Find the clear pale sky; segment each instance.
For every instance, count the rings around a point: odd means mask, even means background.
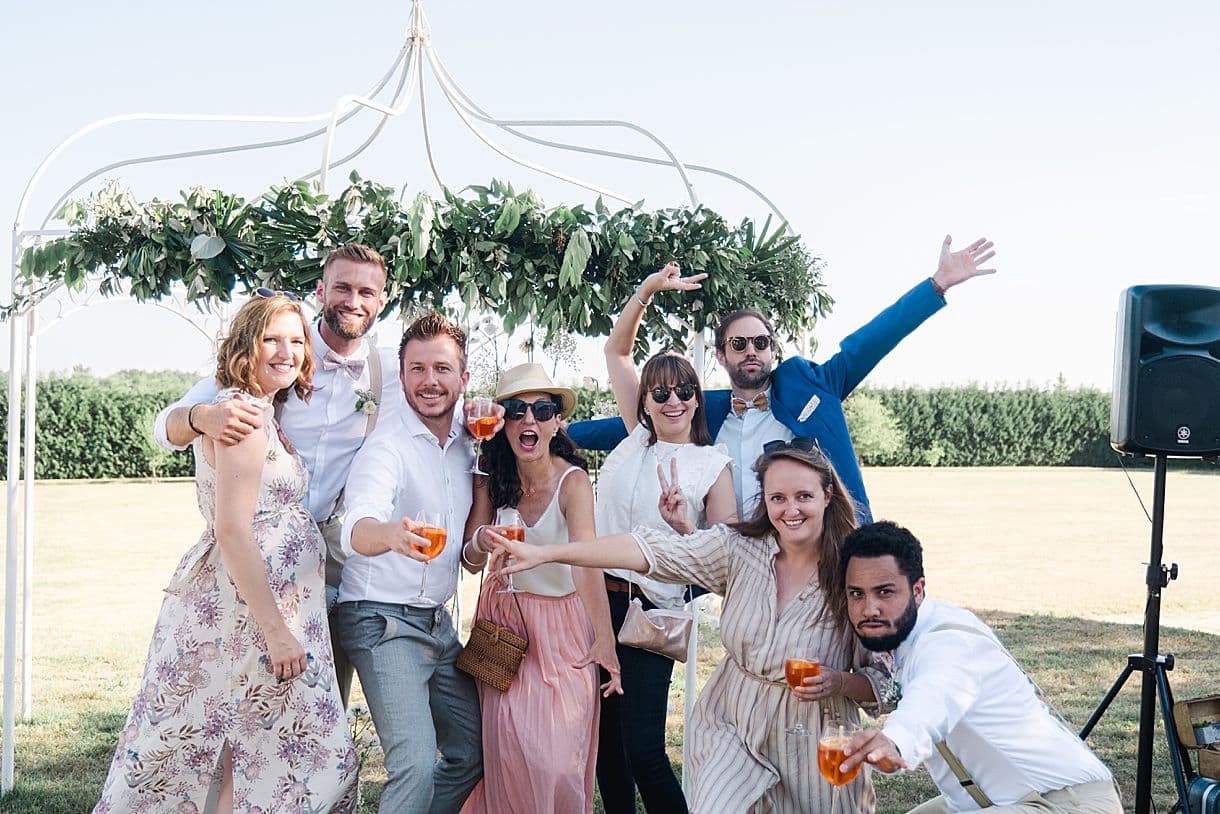
[[[772,198],[827,267],[823,278],[838,304],[816,330],[822,359],[849,333],[934,269],[940,240],[950,232],[959,246],[982,234],[996,241],[998,274],[952,290],[947,307],[888,357],[869,379],[872,384],[1020,383],[1110,385],[1115,311],[1121,289],[1139,283],[1220,284],[1210,239],[1220,218],[1217,82],[1220,78],[1220,8],[1201,0],[1156,6],[1130,2],[1031,3],[666,2],[635,0],[598,4],[535,0],[516,3],[430,0],[426,5],[434,43],[446,66],[473,98],[496,115],[518,118],[621,118],[651,128],[687,162],[713,165],[744,177]],[[410,3],[234,2],[195,4],[79,1],[8,4],[0,28],[0,85],[7,124],[0,161],[0,216],[11,225],[21,192],[40,160],[70,133],[101,117],[132,112],[303,114],[328,110],[341,95],[367,90],[389,67],[402,42]],[[74,314],[41,336],[38,362],[42,372],[84,365],[102,375],[124,367],[208,370],[209,344],[182,320],[150,306],[103,302]],[[62,190],[97,166],[137,155],[295,135],[307,127],[128,124],[84,138],[50,171],[25,221],[35,227]],[[299,147],[119,171],[138,197],[168,196],[197,182],[250,196],[318,165],[320,141]],[[440,173],[453,188],[498,177],[537,189],[549,204],[589,201],[590,194],[510,164],[474,140],[431,85],[428,100]],[[663,207],[686,201],[673,173],[537,149],[493,132],[507,148]],[[384,184],[437,192],[424,156],[417,102],[351,167]],[[728,183],[697,177],[701,200],[733,220],[764,213],[757,202]],[[554,130],[537,133],[629,150],[649,149],[638,137]],[[338,150],[358,144],[371,125],[368,114],[342,129]],[[583,348],[588,371],[602,368],[596,344]],[[399,326],[387,324],[381,341],[394,343]],[[8,329],[4,326],[1,366],[8,368]],[[0,236],[9,257],[11,233]]]

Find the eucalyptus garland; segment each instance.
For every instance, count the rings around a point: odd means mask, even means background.
[[[70,234],[27,250],[21,258],[19,284],[3,318],[30,307],[61,283],[76,289],[95,279],[103,296],[127,293],[141,301],[169,296],[177,283],[185,287],[187,299],[204,305],[264,286],[305,295],[313,291],[321,274],[320,258],[337,245],[356,241],[379,249],[389,265],[389,310],[446,309],[456,295],[464,315],[476,310],[498,313],[507,331],[528,323],[550,340],[571,333],[592,336],[608,334],[617,313],[644,277],[673,258],[691,273],[710,274],[698,294],[663,293],[644,318],[639,353],[652,344],[681,348],[690,331],[714,325],[718,316],[740,307],[754,307],[774,318],[780,330],[794,336],[809,331],[833,303],[821,281],[822,262],[770,218],[758,229],[750,219],[735,227],[707,207],[610,211],[599,198],[592,210],[580,205],[547,208],[533,191],[518,193],[506,182],[467,188],[465,197],[446,191],[440,201],[420,192],[406,207],[395,190],[351,174],[349,186],[332,198],[305,180],[275,186],[253,203],[221,191],[196,187],[180,194],[181,201],[139,201],[112,182],[84,201],[68,202],[59,213]]]

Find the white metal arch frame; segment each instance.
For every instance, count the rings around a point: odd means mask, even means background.
[[[403,45],[388,71],[365,93],[341,97],[331,109],[319,113],[291,116],[137,113],[108,117],[89,124],[57,145],[36,169],[23,191],[13,229],[11,282],[14,299],[24,283],[18,266],[26,248],[66,234],[65,230],[48,228],[63,204],[78,190],[101,175],[130,166],[280,147],[322,138],[319,169],[299,175],[299,179],[317,178],[325,191],[330,170],[354,160],[374,142],[389,121],[406,113],[418,89],[421,121],[429,165],[438,184],[445,189],[432,149],[425,93],[424,64],[431,69],[433,80],[456,115],[486,146],[516,164],[632,206],[630,197],[519,157],[495,142],[475,124],[475,119],[521,139],[546,147],[672,168],[677,174],[692,206],[699,202],[690,174],[697,171],[730,180],[754,194],[787,225],[786,218],[762,192],[737,176],[712,167],[683,163],[663,140],[644,127],[622,120],[497,119],[473,101],[450,75],[434,49],[421,0],[414,0]],[[39,304],[64,286],[61,282],[40,293],[38,300],[10,318],[10,371],[8,393],[7,519],[5,561],[3,740],[0,756],[0,796],[11,790],[14,782],[14,746],[17,606],[18,538],[22,540],[22,717],[27,720],[32,717],[32,580],[33,568],[36,358]],[[36,229],[23,228],[31,200],[48,168],[70,147],[91,133],[114,125],[135,122],[218,122],[240,124],[326,124],[293,137],[129,158],[97,167],[61,192]],[[649,139],[666,157],[658,158],[538,138],[520,131],[527,127],[624,128]],[[365,108],[382,114],[361,143],[348,154],[332,161],[335,132]],[[685,712],[688,721],[695,696],[696,636],[692,636],[686,672]],[[695,336],[696,358],[703,362],[705,350],[702,334]],[[61,309],[44,328],[69,315]],[[24,385],[25,411],[17,409]],[[185,302],[169,309],[185,314]]]

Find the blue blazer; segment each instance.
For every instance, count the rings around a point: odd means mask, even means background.
[[[830,460],[857,507],[857,517],[861,523],[870,522],[872,517],[857,458],[842,409],[842,403],[878,363],[904,338],[946,304],[927,278],[841,342],[839,351],[822,365],[801,357],[787,358],[776,367],[771,376],[771,409],[775,418],[796,435],[815,438]],[[621,417],[572,423],[567,431],[578,445],[586,449],[611,450],[627,435]],[[717,437],[730,409],[731,390],[710,390],[705,392],[706,414],[711,437]]]

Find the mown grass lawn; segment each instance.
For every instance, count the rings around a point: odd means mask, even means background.
[[[980,611],[1074,727],[1079,727],[1143,639],[1136,621],[1144,606],[1143,562],[1148,554],[1148,525],[1121,471],[1074,469],[873,469],[865,473],[876,514],[908,525],[924,541],[930,594]],[[17,726],[17,787],[0,805],[2,811],[76,814],[92,808],[140,673],[162,589],[178,558],[202,528],[190,483],[120,484],[39,484],[36,522],[33,721]],[[1178,667],[1169,676],[1178,699],[1220,692],[1220,615],[1213,597],[1220,521],[1214,496],[1220,481],[1208,474],[1170,473],[1164,558],[1181,563],[1183,577],[1165,590],[1162,652],[1175,652]],[[1090,739],[1121,779],[1129,810],[1134,783],[1139,677],[1133,679]],[[926,775],[918,774],[878,780],[880,812],[903,812],[933,792]],[[681,759],[681,673],[676,675],[669,741],[675,764]],[[1174,801],[1168,763],[1162,754],[1155,767],[1156,806],[1163,811]],[[384,773],[375,759],[364,766],[364,811],[373,812]],[[700,673],[704,680],[720,657],[715,630],[703,628]],[[1151,498],[1151,474],[1137,473],[1134,480],[1148,502]],[[470,613],[476,580],[466,580],[464,611]]]

